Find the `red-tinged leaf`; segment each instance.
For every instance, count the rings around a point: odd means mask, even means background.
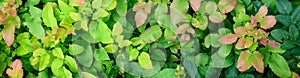
[[[237,0],[220,0],[218,4],[219,10],[223,13],[227,13],[232,11],[235,7],[237,3]]]
[[[254,54],[253,52],[250,58],[250,64],[253,65],[253,66],[258,72],[263,73],[264,69],[264,65],[263,58],[264,58],[262,54],[257,51],[254,51]]]
[[[261,6],[258,12],[255,16],[255,20],[257,21],[261,18],[267,15],[268,9],[269,8],[265,5],[264,5],[262,6]]]
[[[261,40],[260,38],[260,43],[265,46],[266,46],[267,40],[267,38],[262,38]]]
[[[300,78],[300,77],[297,73],[293,72],[292,73],[292,77],[290,78]]]
[[[234,34],[228,34],[224,36],[219,39],[219,43],[220,42],[223,44],[231,44],[235,42],[236,42],[237,38],[238,37]]]
[[[208,1],[206,4],[205,9],[208,14],[212,14],[218,11],[216,11],[217,9],[217,4],[216,3],[212,1]]]
[[[276,42],[275,40],[270,40],[269,39],[268,44],[273,47],[279,48],[279,46]]]
[[[11,66],[15,69],[22,69],[22,64],[21,60],[17,59],[16,60],[12,62]]]
[[[148,14],[150,14],[151,13],[152,3],[147,3],[144,7],[145,12]]]
[[[244,45],[244,48],[248,48],[252,46],[253,42],[253,38],[249,37],[247,37]]]
[[[188,24],[184,24],[182,25],[176,29],[175,35],[176,34],[182,34],[186,32],[188,30],[189,26]]]
[[[186,31],[189,33],[193,35],[195,34],[195,32],[193,28],[190,28]]]
[[[69,5],[72,6],[79,6],[83,4],[84,2],[84,0],[69,0]]]
[[[194,11],[198,11],[200,6],[201,6],[201,1],[203,0],[190,0],[190,4],[192,8]]]
[[[190,39],[190,35],[188,34],[182,34],[180,38],[181,43],[182,42],[189,41]]]
[[[276,16],[265,16],[263,21],[261,23],[261,28],[266,29],[272,28],[276,23],[277,21],[275,17]]]
[[[22,78],[23,77],[23,73],[22,64],[21,60],[18,59],[14,60],[11,64],[11,65],[13,69],[8,68],[6,71],[6,73],[9,75],[7,76],[11,76],[13,78]]]
[[[245,27],[238,27],[234,29],[235,34],[239,37],[242,37],[247,34],[246,29]]]
[[[133,11],[137,11],[143,8],[145,4],[145,2],[139,2],[135,3],[133,7]]]
[[[219,12],[215,12],[215,13],[209,15],[209,20],[214,23],[219,23],[223,22],[226,18],[226,15]]]
[[[138,10],[135,15],[136,26],[138,27],[145,23],[145,22],[147,18],[147,13],[143,10]]]
[[[246,39],[244,38],[240,38],[236,44],[236,48],[239,49],[243,49],[246,42]]]
[[[11,25],[5,25],[3,30],[2,31],[2,36],[5,41],[7,46],[11,46],[14,40],[14,35],[15,27]]]
[[[238,63],[237,67],[239,71],[246,71],[247,70],[252,66],[249,62],[249,56],[252,54],[248,51],[250,50],[245,50],[247,51],[242,51],[240,54],[240,55],[238,59]]]
[[[257,26],[257,23],[254,16],[251,15],[250,19],[251,23],[252,24],[248,26],[252,26],[251,25]]]
[[[13,9],[9,10],[10,15],[12,16],[16,16],[17,14],[17,13],[16,9]]]

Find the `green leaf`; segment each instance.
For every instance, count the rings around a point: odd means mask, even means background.
[[[42,17],[44,24],[48,27],[54,27],[52,26],[57,27],[58,26],[56,18],[55,18],[53,13],[53,9],[51,5],[52,4],[47,3],[43,9],[42,13]]]
[[[292,24],[291,17],[290,15],[277,15],[276,18],[276,20],[286,26],[290,26]]]
[[[45,31],[42,26],[41,23],[42,25],[42,20],[39,18],[28,18],[30,19],[26,19],[27,25],[28,29],[29,27],[29,32],[36,37],[40,39],[44,38],[45,36]]]
[[[56,57],[62,59],[64,59],[64,55],[61,49],[62,48],[55,48],[52,50],[52,54]]]
[[[173,0],[173,1],[170,6],[170,14],[173,26],[174,25],[178,23],[182,20],[184,19],[182,18],[184,18],[187,11],[188,11],[189,5],[188,0]]]
[[[224,58],[226,57],[231,53],[232,45],[222,45],[218,51],[218,55]]]
[[[66,56],[64,60],[64,62],[69,68],[72,72],[77,72],[78,68],[77,64],[74,58],[71,57],[67,55]]]
[[[288,32],[282,29],[275,29],[271,31],[271,36],[277,41],[283,42],[282,41],[281,39],[283,38],[287,39],[289,34],[288,33]]]
[[[143,32],[142,33],[139,37],[139,41],[137,42],[142,43],[150,43],[155,41],[159,38],[161,37],[162,33],[162,32],[159,26],[155,25],[157,26],[152,26]]]
[[[29,11],[30,15],[33,17],[38,17],[38,18],[42,17],[42,10],[36,7],[32,6],[30,6]]]
[[[201,53],[195,57],[200,57],[199,64],[199,66],[206,66],[204,65],[208,64],[210,58],[209,55],[208,55],[205,53]]]
[[[69,70],[64,67],[63,66],[64,76],[66,78],[73,78],[72,75],[72,74]]]
[[[94,56],[97,61],[99,61],[110,60],[110,59],[107,53],[103,47],[99,48],[101,49],[96,49],[94,53]]]
[[[120,42],[119,41],[118,45],[121,49],[122,48],[126,46],[129,46],[132,42],[128,40],[124,40]]]
[[[274,53],[283,53],[287,51],[280,48],[277,48],[269,45],[268,43],[266,46],[266,50],[267,50]]]
[[[127,4],[126,0],[117,0],[116,10],[119,15],[121,16],[125,16],[127,12]]]
[[[276,7],[278,11],[280,14],[284,14],[289,15],[293,10],[292,4],[287,0],[276,0]]]
[[[60,72],[64,70],[62,68],[64,61],[61,59],[56,58],[56,60],[55,58],[51,65],[51,69],[53,74],[56,76],[60,76],[64,75],[64,74]]]
[[[300,23],[300,6],[297,6],[297,7],[294,11],[291,16],[293,22],[295,22],[299,27]]]
[[[24,45],[20,45],[15,51],[16,52],[18,56],[22,56],[28,54],[29,53],[28,48],[28,47]]]
[[[91,66],[93,62],[93,54],[92,49],[90,45],[86,46],[86,47],[83,53],[76,55],[76,58],[79,63],[86,67],[91,67]]]
[[[153,78],[175,78],[175,74],[176,70],[174,69],[167,68],[162,70],[156,74],[150,77]]]
[[[83,51],[84,53],[84,47],[81,46],[77,44],[72,44],[68,46],[70,47],[69,48],[68,51],[70,55],[77,55],[82,53]]]
[[[145,69],[153,69],[151,59],[150,61],[150,57],[148,53],[144,52],[142,52],[138,57],[138,61],[142,68],[143,67]]]
[[[211,45],[214,47],[218,47],[222,44],[218,41],[220,37],[218,34],[209,34],[211,37],[210,42],[211,40]]]
[[[164,32],[164,38],[168,41],[174,41],[176,39],[176,35],[175,32],[173,32],[170,28],[166,28]]]
[[[216,53],[211,56],[211,60],[213,60],[208,64],[212,67],[220,68],[224,68],[228,67],[234,63],[232,57],[231,56],[224,58],[220,56]]]
[[[25,6],[31,6],[39,4],[40,0],[27,0],[25,4]]]
[[[113,10],[116,6],[117,4],[116,0],[111,0],[112,2],[106,7],[104,8],[109,11],[109,10]]]
[[[211,38],[211,34],[209,34],[205,37],[204,42],[204,44],[206,48],[209,48],[212,42]]]
[[[102,31],[100,32],[96,32],[95,35],[95,39],[96,39],[105,44],[112,43],[113,43],[113,38],[112,40],[111,33],[112,35],[111,31],[104,22],[100,20],[97,26],[96,31]]]
[[[289,28],[289,35],[292,40],[297,40],[299,37],[299,32],[295,25],[291,25]]]
[[[291,76],[291,72],[289,67],[285,59],[281,55],[277,54],[272,54],[269,59],[269,65],[271,69],[277,76],[282,77],[286,77],[286,78]]]

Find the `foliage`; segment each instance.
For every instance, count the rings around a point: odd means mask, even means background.
[[[181,78],[224,77],[228,78],[245,77],[249,78],[260,77],[285,77],[299,78],[300,69],[300,39],[299,35],[300,25],[300,1],[296,0],[188,0],[29,0],[25,1],[19,0],[0,0],[0,28],[1,32],[0,45],[0,77],[25,78],[44,78],[53,77],[70,78],[74,77],[93,78],[124,77],[128,78],[135,77],[164,78]]]

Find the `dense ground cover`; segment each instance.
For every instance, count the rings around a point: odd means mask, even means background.
[[[135,77],[166,78],[200,78],[205,77],[248,78],[261,77],[275,78],[279,77],[290,78],[299,78],[300,69],[300,40],[299,36],[300,24],[300,0],[0,0],[0,28],[1,32],[0,43],[0,78],[12,77],[13,78],[33,78],[37,77],[42,78],[56,77],[67,78],[77,77],[89,78],[124,77],[128,78]]]

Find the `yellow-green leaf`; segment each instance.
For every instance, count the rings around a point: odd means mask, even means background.
[[[146,69],[152,69],[153,67],[152,66],[152,62],[151,62],[149,54],[145,52],[142,52],[138,58],[138,61],[141,66],[142,67]]]
[[[42,13],[42,17],[44,24],[48,27],[57,27],[58,26],[56,18],[54,16],[53,12],[53,8],[50,3],[46,3],[45,7],[43,9]]]

